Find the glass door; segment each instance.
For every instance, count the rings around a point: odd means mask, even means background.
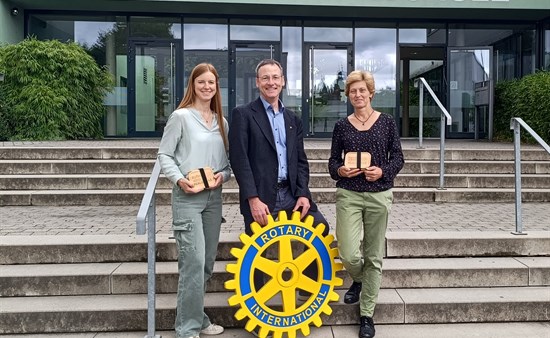
[[[182,99],[182,76],[177,76],[182,68],[180,64],[181,56],[181,42],[172,41],[130,41],[129,66],[129,95],[128,136],[161,136],[167,120]]]
[[[419,87],[417,83],[419,78],[424,78],[427,82],[440,102],[445,106],[447,101],[446,97],[445,64],[445,55],[446,51],[445,46],[401,44],[399,49],[400,61],[400,89],[401,137],[419,137],[419,119],[420,96]],[[440,137],[440,130],[441,110],[431,95],[424,88],[423,99],[423,114],[422,137]]]
[[[450,100],[449,111],[453,120],[448,134],[449,138],[492,138],[493,100],[492,53],[492,47],[451,47],[448,52],[449,68],[449,96]]]
[[[304,83],[304,92],[303,103],[304,111],[302,115],[306,137],[331,137],[335,123],[340,119],[348,115],[348,106],[345,94],[345,80],[352,67],[352,50],[351,45],[321,44],[306,44],[303,58],[308,65],[302,69],[307,73],[303,75]]]
[[[281,62],[280,42],[260,42],[232,41],[230,44],[230,53],[229,57],[230,65],[230,72],[229,77],[230,81],[229,90],[229,112],[235,107],[252,101],[258,98],[259,92],[256,86],[256,74],[255,72],[257,64],[264,59],[274,59]],[[282,63],[284,70],[286,64]]]

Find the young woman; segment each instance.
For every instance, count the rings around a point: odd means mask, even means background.
[[[204,298],[206,283],[212,274],[218,246],[222,216],[222,183],[230,179],[230,169],[227,154],[227,138],[228,124],[222,114],[218,72],[211,64],[201,63],[192,70],[185,95],[177,110],[171,114],[165,127],[158,153],[158,157],[165,176],[173,183],[172,200],[173,231],[179,254],[178,259],[179,277],[177,295],[177,311],[175,324],[176,338],[199,338],[199,334],[210,335],[220,334],[224,331],[223,327],[212,323],[204,311]],[[210,185],[195,184],[188,177],[189,171],[211,168],[214,175]]]

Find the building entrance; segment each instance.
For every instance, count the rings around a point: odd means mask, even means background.
[[[493,103],[493,92],[492,57],[493,53],[492,47],[454,47],[448,49],[449,69],[449,90],[450,104],[448,109],[453,119],[448,134],[450,138],[487,138],[492,139]]]
[[[401,89],[400,111],[401,137],[418,137],[419,121],[419,93],[415,83],[419,77],[424,77],[438,98],[452,116],[452,125],[447,127],[446,137],[463,139],[476,138],[492,138],[493,85],[492,74],[492,47],[455,47],[435,46],[420,46],[400,45],[400,79]],[[423,137],[440,137],[440,132],[441,111],[431,96],[424,93]]]
[[[128,103],[127,134],[131,137],[161,136],[169,115],[175,110],[182,98],[182,77],[177,75],[181,73],[181,44],[174,40],[160,41],[129,40],[128,68]]]
[[[334,126],[337,121],[350,113],[345,92],[345,80],[348,74],[352,69],[352,44],[309,43],[304,46],[303,55],[304,64],[303,85],[303,112],[302,117],[304,126],[305,136],[326,138],[331,137]]]
[[[421,77],[425,78],[428,83],[442,104],[446,106],[445,57],[445,46],[426,47],[424,46],[401,45],[399,50],[400,54],[400,86],[401,90],[400,95],[401,101],[400,105],[401,117],[400,121],[402,137],[419,137],[419,94],[418,87],[415,86],[415,80]],[[423,120],[423,137],[437,137],[440,135],[439,131],[441,111],[433,99],[430,95],[424,95]]]

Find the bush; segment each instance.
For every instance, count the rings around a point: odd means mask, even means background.
[[[512,117],[520,117],[543,139],[548,143],[550,140],[550,71],[537,71],[536,73],[528,75],[520,79],[502,82],[497,84],[495,88],[494,127],[494,136],[496,140],[502,140],[509,141],[513,140],[513,133],[510,129],[510,121]],[[521,134],[524,141],[533,142],[533,138],[522,128]]]
[[[4,69],[5,79],[0,85],[0,96],[3,100],[3,108],[0,106],[0,121],[5,127],[0,129],[0,138],[15,140],[54,140],[88,138],[103,138],[102,124],[106,109],[103,103],[104,96],[112,87],[112,81],[107,71],[99,67],[91,56],[86,53],[77,43],[62,43],[56,40],[44,41],[28,38],[17,44],[0,47],[0,71]]]

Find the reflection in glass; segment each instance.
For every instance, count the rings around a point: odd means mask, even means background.
[[[231,25],[230,32],[230,39],[233,40],[261,41],[280,41],[280,26],[270,26],[264,25],[260,26],[256,25]]]
[[[550,30],[546,29],[544,34],[545,34],[544,53],[544,67],[546,70],[550,70]]]
[[[396,66],[396,29],[390,28],[357,28],[355,31],[356,36],[355,41],[355,69],[366,70],[372,73],[375,79],[376,91],[373,102],[373,106],[378,110],[389,114],[396,117]]]
[[[81,45],[96,61],[101,66],[106,66],[112,75],[115,81],[113,92],[107,94],[104,103],[107,107],[107,112],[104,122],[104,130],[105,136],[127,136],[127,23],[125,17],[79,17],[80,21],[75,21],[70,17],[43,15],[31,15],[29,19],[29,35],[33,35],[42,40],[55,39],[62,41],[73,41]]]
[[[353,28],[324,27],[304,27],[304,41],[311,42],[352,42],[353,36]]]
[[[408,65],[409,69],[409,81],[403,82],[408,84],[408,95],[403,95],[403,98],[408,97],[408,121],[402,121],[402,125],[408,125],[403,131],[403,136],[408,137],[419,137],[419,107],[420,103],[419,86],[415,86],[415,82],[418,78],[422,77],[426,80],[436,96],[444,105],[446,96],[444,82],[444,75],[443,60],[435,60],[410,60]],[[440,133],[441,110],[431,95],[430,96],[424,88],[423,99],[423,120],[422,131],[423,137],[438,137]],[[404,132],[408,129],[408,135]],[[402,72],[403,76],[407,75]]]
[[[175,47],[172,43],[170,46],[163,47],[153,46],[136,46],[135,57],[135,114],[136,118],[135,127],[135,132],[162,132],[166,123],[168,117],[175,108],[176,104],[175,99],[176,94],[175,92],[176,84],[175,80],[176,72],[176,58]]]
[[[399,43],[420,43],[424,44],[428,42],[428,36],[429,30],[424,28],[411,28],[413,29],[399,28]]]
[[[254,100],[260,95],[256,85],[256,75],[255,71],[256,67],[261,60],[273,58],[277,59],[276,55],[280,54],[275,45],[249,44],[248,46],[236,47],[235,52],[235,72],[236,76],[235,91],[235,102],[236,106],[245,104]],[[285,67],[284,61],[282,64],[283,68]]]
[[[450,108],[449,112],[452,117],[452,121],[451,132],[466,133],[473,133],[475,130],[475,103],[474,101],[476,88],[491,79],[491,51],[488,49],[462,49],[451,50],[449,63],[450,71],[449,86],[450,84]],[[488,116],[483,116],[479,118],[480,127],[477,130],[486,131],[487,122]]]
[[[198,64],[202,62],[207,62],[212,64],[216,69],[220,78],[220,89],[222,100],[222,108],[225,116],[227,117],[228,111],[228,49],[228,26],[225,24],[184,24],[184,85],[187,85],[188,78],[193,68]]]
[[[496,72],[494,77],[496,82],[517,78],[534,72],[535,54],[533,46],[536,45],[534,28],[529,25],[504,25],[500,26],[475,24],[468,25],[462,24],[452,24],[449,26],[448,39],[449,46],[493,46]]]
[[[309,53],[309,86],[310,94],[308,118],[310,134],[314,135],[317,133],[328,133],[333,131],[335,123],[340,119],[347,116],[347,98],[345,95],[345,80],[347,76],[347,49],[318,49],[311,46]]]
[[[130,37],[147,37],[175,39],[181,39],[181,18],[161,17],[142,17],[134,16],[130,18]]]
[[[399,22],[399,43],[409,43],[432,44],[446,44],[447,34],[446,25],[441,23],[417,22]]]
[[[285,77],[286,83],[285,87],[282,93],[282,98],[285,106],[293,110],[298,116],[302,117],[302,54],[301,31],[301,27],[283,27],[283,52],[282,57],[286,75]]]
[[[184,46],[186,49],[201,50],[228,50],[228,26],[225,24],[184,24]]]

